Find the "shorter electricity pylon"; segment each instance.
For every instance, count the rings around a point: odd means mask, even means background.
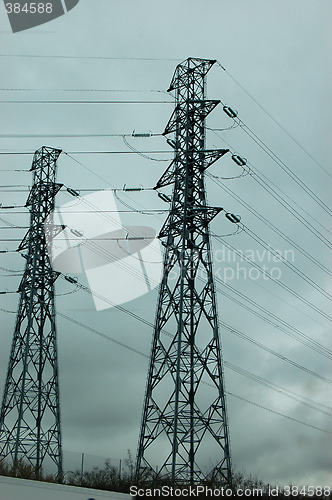
[[[62,475],[62,459],[57,344],[55,315],[54,292],[54,283],[58,276],[52,269],[48,253],[48,245],[57,230],[50,224],[45,224],[46,218],[53,212],[55,196],[62,185],[55,183],[56,173],[56,162],[62,150],[43,147],[35,152],[31,169],[33,173],[33,183],[26,205],[30,211],[30,229],[19,246],[18,251],[25,252],[26,266],[19,288],[20,297],[0,416],[0,459],[10,459],[16,469],[20,459],[33,467],[37,476],[41,474],[47,458],[56,466],[58,477]]]

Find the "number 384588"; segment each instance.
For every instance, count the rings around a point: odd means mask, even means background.
[[[22,13],[29,14],[33,14],[37,13],[41,14],[48,13],[46,14],[52,13],[53,4],[49,2],[47,3],[42,2],[34,3],[27,3],[23,4],[17,3],[10,3],[10,2],[5,4],[6,10],[8,14],[13,14],[11,13],[18,14]]]

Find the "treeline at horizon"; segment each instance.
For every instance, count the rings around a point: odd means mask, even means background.
[[[50,474],[44,474],[42,470],[38,470],[22,458],[15,465],[5,460],[0,460],[0,476],[14,477],[22,479],[69,485],[92,489],[126,493],[137,499],[166,498],[177,498],[181,499],[196,498],[208,498],[264,499],[279,498],[285,500],[289,499],[296,500],[310,499],[317,500],[328,500],[332,498],[330,486],[307,486],[301,485],[297,486],[292,483],[286,486],[275,484],[266,483],[253,474],[248,475],[244,472],[233,472],[230,485],[225,483],[224,479],[216,475],[213,479],[207,480],[199,485],[173,484],[170,477],[157,478],[154,471],[147,474],[141,481],[137,482],[135,476],[135,464],[129,449],[128,456],[125,462],[125,467],[123,471],[112,465],[110,459],[106,459],[103,467],[94,467],[89,471],[83,472],[77,469],[60,477]]]

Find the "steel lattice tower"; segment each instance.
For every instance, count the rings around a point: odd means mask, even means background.
[[[209,231],[209,223],[222,209],[208,206],[206,200],[204,173],[209,166],[223,156],[229,150],[205,150],[205,122],[207,115],[221,102],[205,99],[205,82],[207,73],[216,61],[190,58],[177,66],[169,90],[176,93],[176,107],[164,131],[164,136],[175,132],[175,138],[167,141],[176,150],[174,159],[157,184],[157,189],[174,183],[170,213],[158,236],[166,248],[162,281],[160,287],[137,458],[137,482],[152,476],[156,479],[167,479],[176,484],[196,484],[215,478],[226,484],[231,483],[231,462],[221,353]],[[153,465],[158,463],[162,465],[155,471]],[[210,460],[211,456],[218,457],[212,464]]]
[[[26,205],[30,211],[30,229],[19,246],[18,251],[27,251],[25,271],[19,287],[20,298],[0,416],[0,459],[8,459],[12,461],[15,470],[20,459],[33,466],[37,476],[41,473],[47,457],[56,465],[58,477],[62,474],[62,462],[57,347],[54,295],[54,283],[58,275],[52,269],[48,255],[47,245],[56,230],[51,224],[45,225],[46,217],[53,212],[55,195],[62,186],[55,183],[56,162],[62,150],[43,147],[35,152],[31,169],[33,173],[33,183]]]

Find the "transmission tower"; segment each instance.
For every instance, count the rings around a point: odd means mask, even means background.
[[[47,461],[56,465],[58,477],[62,472],[62,459],[59,394],[57,346],[54,295],[54,282],[59,274],[52,270],[49,258],[47,245],[56,231],[51,224],[45,224],[46,218],[54,211],[54,199],[61,186],[55,182],[56,172],[56,162],[62,150],[43,147],[35,152],[31,169],[33,173],[33,183],[26,205],[30,211],[30,229],[19,246],[18,251],[26,251],[26,268],[19,287],[20,299],[5,385],[0,417],[0,459],[9,459],[16,469],[20,459],[32,466],[38,476]]]
[[[231,461],[221,353],[209,231],[209,223],[223,208],[208,207],[206,200],[204,173],[209,166],[223,156],[228,150],[207,150],[205,146],[205,118],[221,101],[205,100],[206,75],[216,61],[190,58],[177,66],[169,90],[175,92],[176,107],[164,131],[164,135],[175,133],[174,139],[168,139],[168,143],[176,150],[174,159],[157,184],[157,189],[174,184],[170,213],[158,236],[166,248],[162,281],[160,287],[138,449],[136,472],[138,482],[147,478],[168,479],[177,484],[196,484],[215,478],[229,485],[231,481]]]

